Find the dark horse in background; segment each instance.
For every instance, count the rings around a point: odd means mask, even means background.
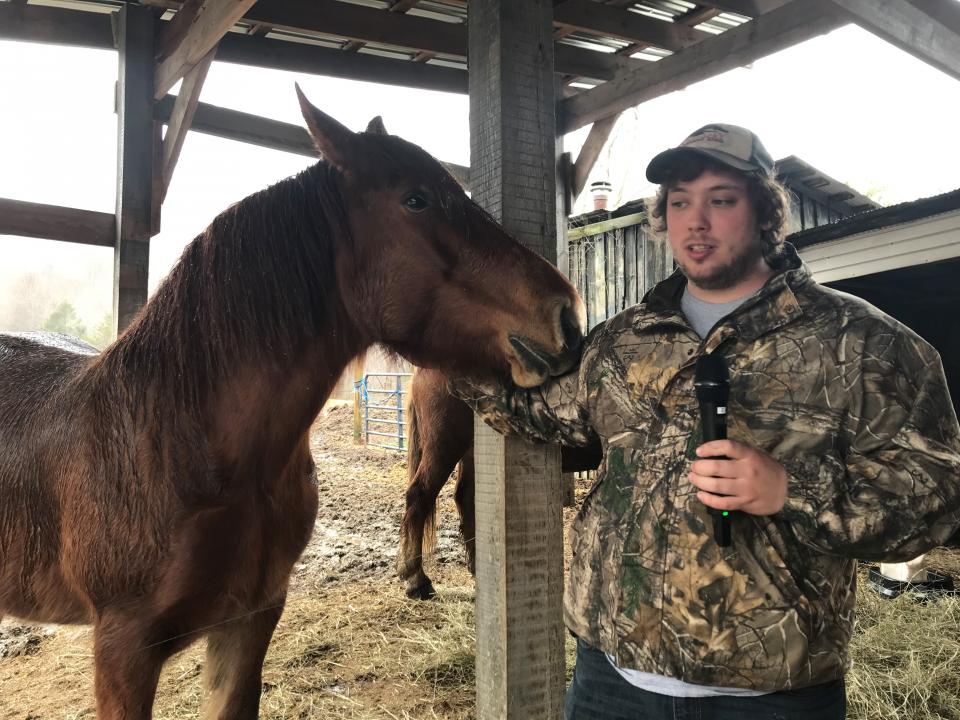
[[[408,406],[408,488],[406,494],[406,510],[401,524],[398,568],[401,578],[406,580],[406,596],[418,599],[429,599],[435,595],[434,587],[423,569],[423,554],[433,544],[436,501],[439,493],[456,466],[457,478],[454,496],[460,519],[460,530],[465,546],[468,566],[472,574],[475,570],[475,477],[473,447],[474,435],[473,410],[448,391],[447,379],[441,371],[430,369],[418,369],[411,378]],[[561,472],[577,472],[597,469],[602,457],[602,448],[598,442],[586,447],[561,446]]]
[[[149,719],[161,666],[171,654],[206,635],[206,718],[256,718],[265,653],[284,605],[291,568],[310,538],[318,503],[307,433],[346,364],[373,343],[381,343],[416,364],[474,376],[509,372],[518,384],[532,386],[574,364],[582,338],[584,309],[574,289],[552,265],[517,243],[468,197],[438,162],[413,144],[376,132],[354,133],[310,105],[298,90],[302,111],[323,161],[232,206],[186,247],[179,261],[126,331],[100,355],[53,347],[22,336],[0,336],[0,613],[40,622],[93,623],[96,703],[99,720]]]

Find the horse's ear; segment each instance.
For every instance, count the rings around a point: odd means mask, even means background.
[[[365,132],[372,134],[387,135],[388,133],[383,122],[382,117],[378,115],[371,119],[368,124]]]
[[[349,166],[349,159],[356,141],[356,134],[333,118],[312,105],[307,99],[297,83],[296,90],[302,113],[310,134],[318,150],[326,161],[341,170]]]

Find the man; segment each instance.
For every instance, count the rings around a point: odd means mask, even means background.
[[[588,336],[579,368],[534,390],[458,381],[455,388],[494,428],[542,441],[584,444],[598,436],[605,451],[597,482],[585,499],[572,531],[572,558],[565,599],[565,623],[578,640],[577,663],[566,701],[567,720],[646,718],[843,718],[845,713],[844,677],[854,616],[856,559],[908,559],[945,542],[960,522],[960,433],[937,352],[908,329],[861,300],[818,285],[782,235],[788,200],[772,177],[773,161],[756,136],[743,127],[709,124],[651,161],[646,176],[661,187],[651,213],[655,229],[665,231],[679,271],[649,292],[644,301],[605,322]],[[703,443],[693,380],[697,359],[712,352],[723,357],[729,369],[728,439]],[[714,539],[708,507],[732,512],[732,545],[722,548]]]

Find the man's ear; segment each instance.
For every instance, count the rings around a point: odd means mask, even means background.
[[[297,84],[296,90],[301,110],[309,132],[317,149],[325,160],[338,169],[342,171],[349,167],[355,151],[356,141],[356,134],[331,117],[312,105]]]

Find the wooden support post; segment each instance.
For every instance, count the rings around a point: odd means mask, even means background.
[[[477,546],[476,620],[477,628],[477,720],[557,720],[561,714],[565,681],[562,613],[563,555],[559,448],[554,445],[532,445],[516,438],[500,436],[478,421],[475,431]],[[517,238],[552,261],[556,259],[557,199],[556,176],[557,156],[551,0],[471,0],[469,34],[471,154],[472,195]]]
[[[154,16],[151,8],[126,4],[119,10],[119,69],[116,104],[118,123],[117,219],[114,270],[114,316],[119,334],[147,300],[149,258],[149,242],[155,222],[154,211],[155,144],[157,137],[153,114],[154,43]]]

